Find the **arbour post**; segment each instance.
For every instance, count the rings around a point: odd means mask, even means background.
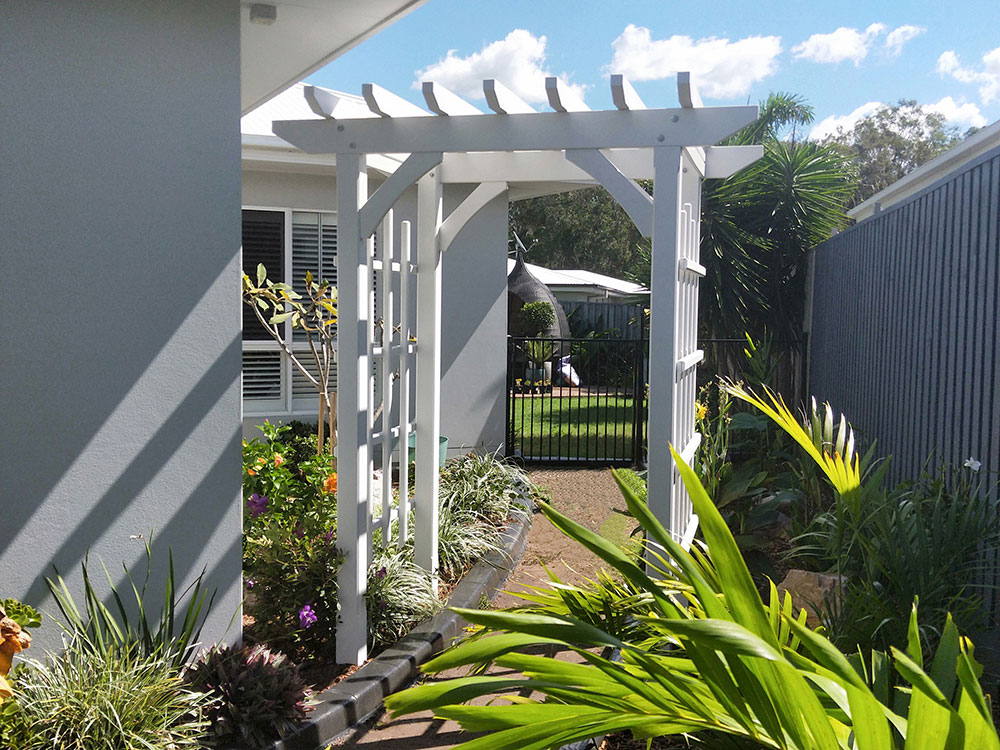
[[[668,523],[673,517],[677,502],[677,483],[674,478],[673,462],[668,447],[676,441],[674,428],[676,407],[675,364],[678,358],[677,321],[677,271],[680,245],[681,147],[658,147],[653,149],[654,178],[653,234],[651,260],[651,285],[649,343],[649,394],[647,434],[648,500],[650,510],[673,533],[677,533]]]
[[[415,562],[433,575],[436,587],[438,564],[437,533],[439,484],[438,456],[440,436],[440,362],[442,255],[438,240],[438,229],[442,220],[442,190],[439,172],[435,169],[417,181],[417,255],[416,378],[416,445],[414,549]]]
[[[337,153],[338,257],[338,419],[340,434],[338,448],[337,535],[345,558],[337,576],[340,619],[337,630],[336,655],[338,663],[362,664],[367,657],[367,625],[365,596],[368,564],[370,510],[369,433],[368,425],[370,372],[368,338],[369,289],[370,285],[366,238],[361,236],[358,212],[368,198],[366,158],[357,154]]]

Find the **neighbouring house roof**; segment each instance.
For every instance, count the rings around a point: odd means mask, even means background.
[[[943,154],[917,168],[899,180],[848,211],[848,215],[859,221],[867,218],[893,205],[900,203],[913,196],[995,147],[1000,147],[1000,120],[980,130]]]
[[[275,15],[273,22],[264,24],[251,21],[251,7],[256,0],[241,0],[241,110],[246,113],[283,91],[293,83],[304,78],[423,4],[425,0],[264,0],[264,4],[274,7]]]
[[[531,264],[526,264],[529,271],[540,281],[553,290],[592,290],[596,293],[605,292],[612,296],[625,296],[648,295],[650,291],[642,286],[633,282],[584,270],[555,270]],[[508,259],[508,274],[513,270],[515,263],[514,259]]]

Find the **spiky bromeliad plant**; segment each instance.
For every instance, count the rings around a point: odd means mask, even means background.
[[[972,645],[951,625],[926,670],[913,617],[907,650],[848,659],[823,635],[804,626],[804,611],[795,616],[789,595],[781,601],[773,584],[768,604],[762,602],[731,533],[691,468],[673,454],[700,521],[707,547],[684,550],[624,483],[620,483],[628,507],[663,553],[652,576],[616,546],[548,506],[541,509],[558,528],[602,558],[621,575],[622,583],[581,588],[561,585],[533,594],[533,609],[502,611],[457,610],[483,631],[425,665],[428,672],[493,663],[524,675],[514,678],[478,674],[419,686],[390,697],[386,703],[395,714],[431,709],[437,716],[456,720],[467,730],[493,732],[462,745],[463,750],[544,750],[603,733],[628,730],[637,738],[696,733],[713,733],[746,738],[764,747],[801,750],[1000,749],[988,702],[981,690]],[[814,458],[842,496],[856,491],[861,481],[856,461],[820,449],[780,402],[772,402],[768,413]],[[522,652],[544,643],[575,651],[584,663],[576,664]],[[462,705],[466,701],[490,694],[506,694],[486,706]],[[618,663],[594,651],[603,647],[621,650]]]

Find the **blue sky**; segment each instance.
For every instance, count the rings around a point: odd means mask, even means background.
[[[544,75],[557,75],[581,92],[591,109],[612,108],[607,75],[624,72],[649,107],[676,106],[675,71],[691,70],[707,105],[755,103],[774,90],[801,94],[816,110],[812,133],[816,137],[871,111],[878,103],[907,98],[940,112],[959,127],[980,126],[1000,120],[1000,3],[996,0],[881,2],[849,0],[822,3],[715,0],[682,3],[646,0],[576,0],[429,0],[425,5],[308,78],[310,83],[358,94],[362,84],[373,81],[421,105],[420,80],[435,80],[485,109],[479,80],[493,76],[542,110]]]

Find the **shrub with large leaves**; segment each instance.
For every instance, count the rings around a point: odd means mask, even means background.
[[[693,472],[675,452],[674,457],[701,523],[707,547],[684,550],[624,483],[619,483],[629,508],[644,528],[658,562],[649,572],[607,540],[547,506],[541,509],[553,524],[611,565],[624,582],[616,589],[603,584],[589,589],[557,585],[549,592],[535,591],[535,609],[493,612],[458,610],[484,631],[426,664],[427,672],[495,663],[524,677],[478,675],[421,685],[387,699],[387,704],[396,714],[431,709],[438,717],[454,719],[468,730],[494,732],[464,744],[466,750],[510,748],[543,750],[607,732],[629,730],[636,738],[709,732],[744,738],[772,748],[887,750],[894,748],[1000,748],[988,703],[981,690],[971,644],[950,625],[934,660],[925,668],[914,624],[907,652],[877,653],[852,663],[821,634],[804,626],[804,612],[795,613],[789,595],[781,600],[773,586],[768,604],[762,602],[730,530]],[[842,456],[818,452],[801,426],[793,436],[818,462],[839,491],[850,492],[861,482],[857,469]],[[578,665],[525,652],[545,644],[575,651],[583,662]],[[485,706],[463,705],[466,701],[493,693],[506,696]],[[620,662],[594,652],[600,649],[620,649]]]

